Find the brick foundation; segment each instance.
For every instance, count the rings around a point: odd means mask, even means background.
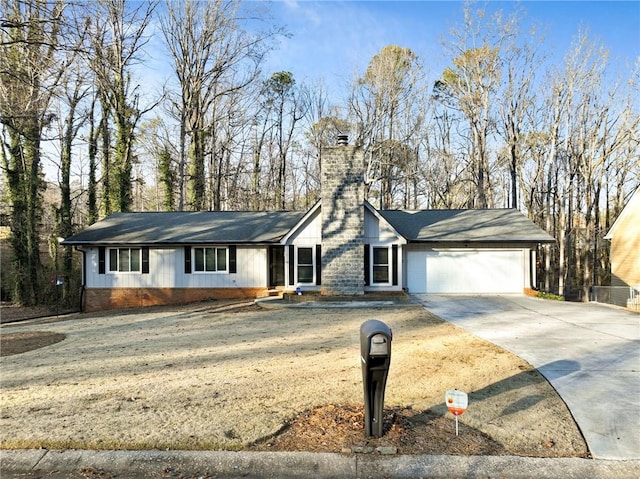
[[[152,306],[180,304],[215,299],[252,299],[265,293],[266,288],[112,288],[92,288],[84,290],[83,303],[83,311],[90,312],[113,309],[146,307]]]

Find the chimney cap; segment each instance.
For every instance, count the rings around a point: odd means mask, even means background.
[[[343,134],[337,136],[337,144],[340,145],[348,145],[348,135]]]

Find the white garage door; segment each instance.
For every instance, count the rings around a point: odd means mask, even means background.
[[[467,250],[463,251],[408,251],[407,280],[409,292],[414,293],[523,293],[525,273],[524,260],[524,255],[522,250]]]

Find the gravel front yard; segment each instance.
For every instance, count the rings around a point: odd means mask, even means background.
[[[43,320],[2,325],[0,447],[7,448],[190,449],[243,449],[286,448],[340,451],[358,441],[334,419],[349,410],[348,428],[362,428],[353,417],[363,402],[359,349],[359,324],[373,318],[384,321],[393,329],[392,359],[385,404],[387,410],[419,416],[421,424],[439,418],[438,427],[454,424],[443,403],[445,390],[456,388],[469,393],[469,409],[461,418],[462,432],[482,434],[499,444],[504,453],[538,456],[585,456],[586,446],[564,403],[546,381],[524,361],[443,321],[418,306],[338,308],[324,307],[263,308],[249,303],[209,302],[174,308],[160,308],[70,316],[54,321]],[[4,354],[12,342],[39,335],[56,337],[48,346]],[[404,450],[400,442],[399,453],[421,452],[414,442]],[[411,429],[396,417],[392,429]],[[320,424],[314,410],[330,418]],[[300,418],[312,416],[305,427]],[[423,429],[423,440],[428,440],[430,432]],[[290,435],[301,428],[297,438]],[[279,435],[290,439],[278,442]]]

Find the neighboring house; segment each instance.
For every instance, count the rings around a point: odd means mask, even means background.
[[[640,311],[638,302],[640,290],[640,186],[632,196],[619,215],[610,229],[605,238],[611,241],[610,257],[611,267],[611,287],[624,287],[615,292],[622,298],[616,298],[616,293],[612,294],[614,304],[625,305],[626,300],[630,297],[630,288],[635,289],[636,293],[632,296],[636,298],[636,303],[626,305]]]
[[[88,311],[112,308],[178,303],[214,298],[262,297],[270,290],[314,292],[327,295],[350,296],[371,292],[460,293],[519,293],[535,285],[535,256],[537,245],[555,241],[519,212],[511,209],[459,210],[377,210],[364,200],[364,160],[361,148],[343,145],[329,149],[323,158],[322,200],[305,212],[180,212],[116,213],[63,241],[62,245],[73,245],[83,253],[83,309]]]

